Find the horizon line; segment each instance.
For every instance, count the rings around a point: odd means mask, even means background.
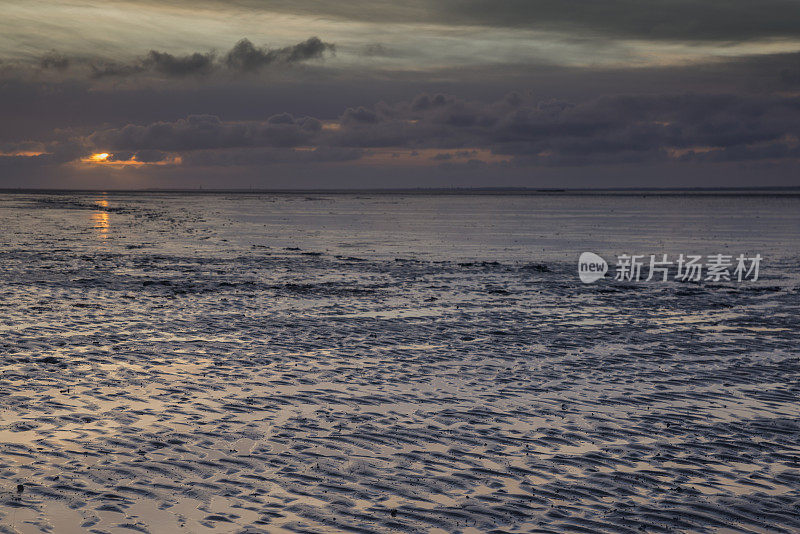
[[[586,188],[487,187],[449,187],[377,188],[207,188],[200,187],[190,188],[150,188],[128,189],[100,188],[33,188],[29,187],[9,188],[0,188],[0,194],[15,194],[122,193],[180,193],[203,194],[383,194],[545,194],[598,194],[602,193],[653,194],[705,193],[712,194],[737,194],[800,193],[800,186],[745,186],[723,187],[620,187]]]

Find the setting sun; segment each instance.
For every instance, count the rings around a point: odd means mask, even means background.
[[[135,154],[125,159],[121,159],[119,155],[115,156],[112,153],[102,153],[94,153],[80,159],[79,162],[85,164],[107,166],[113,168],[176,165],[182,164],[182,157],[175,155],[168,155],[157,161],[138,161]]]

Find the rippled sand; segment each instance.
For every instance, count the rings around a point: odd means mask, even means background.
[[[428,199],[195,196],[7,196],[0,197],[0,217],[4,230],[0,267],[0,532],[748,532],[800,532],[800,380],[797,199],[760,200],[758,207],[776,231],[760,236],[768,261],[760,282],[742,285],[578,283],[574,262],[582,234],[607,244],[580,216],[557,229],[521,227],[529,202],[539,209],[567,209],[587,200],[533,200],[471,199],[486,204],[484,219],[443,227]],[[758,245],[760,228],[739,235],[714,226],[714,236],[683,233],[669,244],[742,247]],[[627,241],[620,225],[602,208],[593,215],[620,242]],[[465,209],[461,199],[436,200],[453,217]],[[412,233],[387,222],[405,217],[418,228]],[[636,200],[616,199],[616,212],[628,205],[635,220]],[[482,230],[478,244],[462,229],[468,224]],[[654,245],[663,246],[666,237],[652,230]]]

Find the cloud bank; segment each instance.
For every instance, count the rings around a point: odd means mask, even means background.
[[[325,42],[317,37],[312,37],[295,45],[274,49],[256,46],[246,38],[240,40],[226,53],[219,55],[214,51],[202,53],[196,52],[190,54],[176,55],[166,52],[151,50],[144,56],[131,61],[125,62],[108,59],[95,59],[87,62],[92,78],[126,77],[146,73],[177,78],[192,76],[201,76],[217,73],[245,74],[257,72],[270,66],[290,65],[323,58],[326,53],[333,54],[336,48],[334,44]],[[80,68],[82,63],[57,52],[51,52],[41,58],[39,65],[44,70],[64,71],[72,67]]]
[[[280,161],[357,161],[378,154],[395,154],[396,165],[415,165],[415,158],[428,157],[431,165],[448,164],[467,158],[468,162],[533,167],[575,167],[596,165],[670,162],[793,161],[800,157],[800,100],[795,97],[715,95],[623,95],[604,97],[580,103],[557,100],[536,101],[513,92],[500,100],[488,103],[466,100],[443,94],[421,94],[408,101],[345,109],[335,121],[324,121],[314,117],[279,114],[262,121],[225,121],[214,115],[192,115],[182,119],[102,129],[85,136],[69,138],[50,147],[60,147],[60,153],[77,156],[76,147],[82,147],[84,154],[99,152],[122,155],[121,160],[134,158],[141,162],[162,161],[167,153],[178,157],[183,165],[226,166],[265,164]]]

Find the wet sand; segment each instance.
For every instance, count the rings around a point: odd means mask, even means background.
[[[0,272],[0,532],[633,532],[800,532],[800,354],[796,341],[800,312],[798,199],[755,200],[773,233],[756,226],[737,231],[726,223],[693,233],[660,234],[656,215],[630,200],[586,214],[581,200],[559,200],[577,214],[553,229],[525,225],[552,200],[444,199],[438,211],[427,199],[338,197],[126,196],[86,195],[0,197],[0,217],[4,230]],[[768,255],[761,281],[749,284],[624,284],[608,280],[586,287],[577,280],[574,251],[591,245],[613,248],[629,240],[627,221],[643,219],[650,236],[638,234],[635,253],[701,246]],[[487,202],[482,221],[469,219],[470,202]],[[727,214],[755,208],[744,199]],[[440,212],[461,224],[443,227]],[[414,232],[396,225],[406,219]]]

